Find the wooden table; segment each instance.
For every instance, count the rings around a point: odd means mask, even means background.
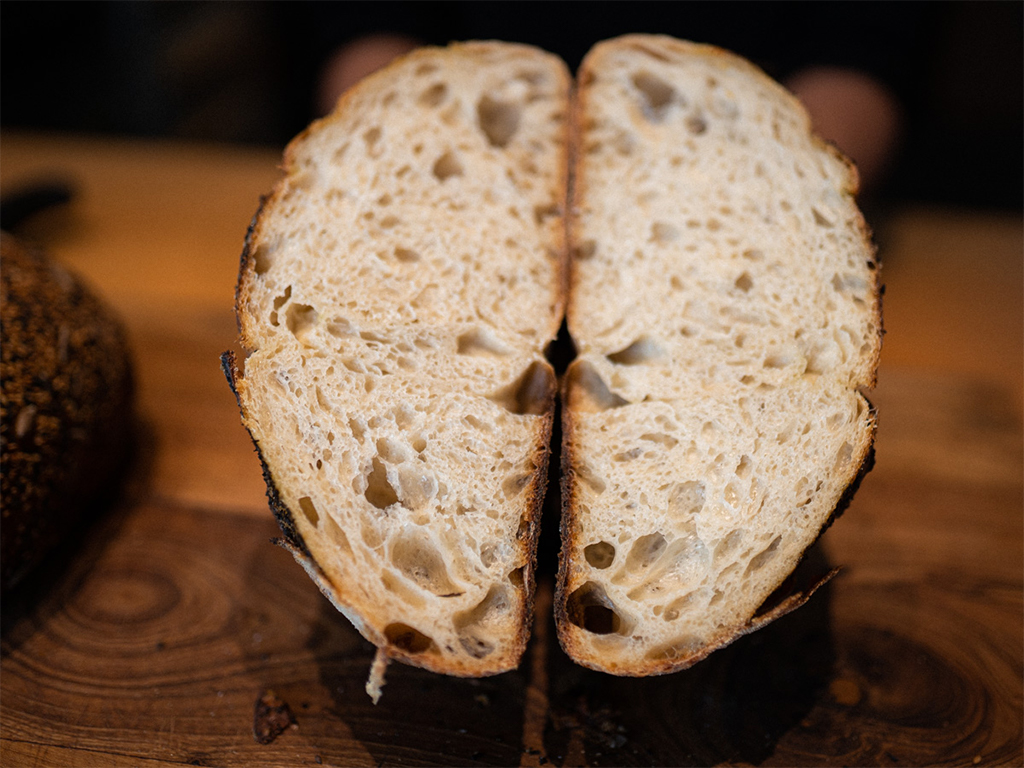
[[[257,201],[276,179],[277,152],[226,147],[10,134],[0,137],[3,189],[55,172],[75,180],[79,193],[70,209],[39,217],[30,233],[96,287],[127,323],[136,359],[143,437],[138,466],[121,501],[78,542],[51,560],[48,576],[5,606],[0,685],[0,762],[3,766],[318,765],[936,765],[1021,765],[1024,547],[1022,481],[1022,224],[1020,216],[917,208],[881,211],[875,222],[884,263],[887,338],[875,401],[881,418],[876,465],[845,516],[824,536],[818,556],[845,569],[804,608],[676,676],[623,680],[577,668],[561,653],[543,605],[550,600],[553,547],[542,552],[539,621],[520,670],[482,681],[451,679],[392,664],[382,702],[374,708],[363,689],[373,650],[320,595],[287,553],[268,542],[276,534],[254,454],[218,365],[218,354],[234,343],[232,295],[242,238]],[[254,705],[268,688],[289,705],[297,724],[265,746],[253,737]],[[557,514],[548,514],[544,535],[555,534]]]

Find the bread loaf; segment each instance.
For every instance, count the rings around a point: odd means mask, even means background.
[[[126,333],[114,312],[79,279],[41,251],[5,233],[0,236],[0,328],[3,373],[0,391],[0,461],[3,505],[0,586],[6,593],[42,564],[47,554],[105,501],[115,497],[117,482],[128,462],[133,441],[133,375]]]
[[[682,669],[766,620],[755,612],[793,569],[868,461],[875,427],[874,411],[858,389],[873,385],[880,345],[880,307],[873,247],[855,200],[857,173],[842,155],[813,136],[807,115],[796,99],[751,64],[719,49],[656,36],[629,36],[597,45],[581,65],[576,109],[578,135],[570,227],[573,255],[567,322],[579,354],[566,375],[563,459],[563,547],[556,608],[560,638],[568,653],[583,665],[617,674],[644,675]],[[794,597],[771,617],[801,601]]]
[[[236,303],[244,361],[223,358],[248,428],[264,463],[269,495],[294,555],[343,614],[380,650],[369,692],[376,696],[388,658],[447,674],[481,676],[515,668],[528,636],[539,515],[544,492],[556,384],[543,350],[556,335],[564,311],[563,207],[566,185],[569,74],[561,60],[525,45],[474,43],[416,51],[345,93],[333,114],[310,127],[286,149],[283,177],[252,223],[244,251]]]
[[[236,300],[244,362],[227,353],[223,364],[263,463],[269,498],[294,555],[330,599],[379,650],[367,690],[376,698],[390,658],[455,675],[488,675],[516,667],[528,634],[538,522],[552,425],[555,379],[544,353],[564,316],[579,353],[563,380],[563,540],[555,608],[560,641],[578,663],[617,674],[644,675],[680,669],[799,604],[807,592],[757,613],[828,522],[869,462],[876,416],[859,389],[873,385],[880,344],[879,289],[870,236],[854,202],[856,171],[839,153],[813,136],[807,115],[794,98],[749,63],[717,49],[655,36],[629,36],[595,46],[581,67],[575,97],[564,64],[538,49],[496,42],[420,50],[364,81],[343,97],[334,113],[299,136],[286,151],[283,178],[257,214],[246,239]]]

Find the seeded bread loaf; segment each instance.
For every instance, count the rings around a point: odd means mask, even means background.
[[[817,538],[869,459],[875,426],[874,412],[859,390],[873,385],[880,346],[880,306],[873,247],[855,201],[856,171],[838,152],[813,136],[807,115],[796,99],[751,64],[719,49],[656,36],[627,36],[595,46],[580,67],[576,108],[577,135],[569,237],[573,255],[567,321],[579,354],[564,379],[563,547],[556,607],[559,636],[567,652],[582,665],[617,674],[644,675],[679,670],[802,601],[797,595],[764,617],[755,613]]]
[[[3,501],[0,531],[0,589],[6,592],[45,567],[45,559],[57,545],[114,496],[117,484],[127,466],[133,441],[133,376],[127,337],[118,317],[84,283],[43,252],[4,232],[0,237],[0,347],[3,373],[0,389],[0,487]]]
[[[272,504],[293,553],[328,597],[380,651],[368,691],[377,696],[384,664],[391,658],[443,673],[481,677],[516,667],[528,636],[537,530],[545,483],[556,385],[543,351],[560,328],[564,296],[563,206],[566,186],[569,74],[560,59],[530,47],[498,43],[470,43],[416,51],[346,92],[331,115],[313,125],[286,149],[283,179],[262,206],[248,234],[235,301],[245,361],[226,354],[224,366],[262,460]]]

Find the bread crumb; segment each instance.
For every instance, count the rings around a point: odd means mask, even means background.
[[[382,694],[382,688],[385,684],[385,674],[389,662],[389,658],[384,648],[378,648],[373,662],[371,666],[369,677],[365,687],[366,691],[376,706]]]

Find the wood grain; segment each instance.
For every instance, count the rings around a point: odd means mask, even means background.
[[[542,546],[538,623],[520,670],[492,678],[462,681],[392,664],[379,707],[362,690],[374,652],[271,539],[279,534],[266,508],[259,469],[216,361],[234,338],[231,298],[241,239],[258,198],[274,182],[276,151],[4,134],[0,180],[5,188],[53,169],[74,175],[81,189],[70,211],[36,221],[32,233],[105,295],[125,319],[133,338],[145,427],[134,474],[115,506],[94,527],[76,533],[35,582],[4,602],[0,654],[0,766],[588,765],[1021,765],[1024,761],[1024,434],[1022,428],[1021,218],[923,209],[890,212],[882,234],[888,329],[879,386],[870,396],[881,414],[876,464],[851,505],[807,559],[807,568],[841,565],[844,570],[802,609],[676,675],[639,680],[603,675],[572,665],[556,644],[548,610],[556,549]],[[264,746],[253,735],[254,706],[271,689],[294,713],[296,724]],[[548,508],[541,536],[557,537],[557,512]]]

